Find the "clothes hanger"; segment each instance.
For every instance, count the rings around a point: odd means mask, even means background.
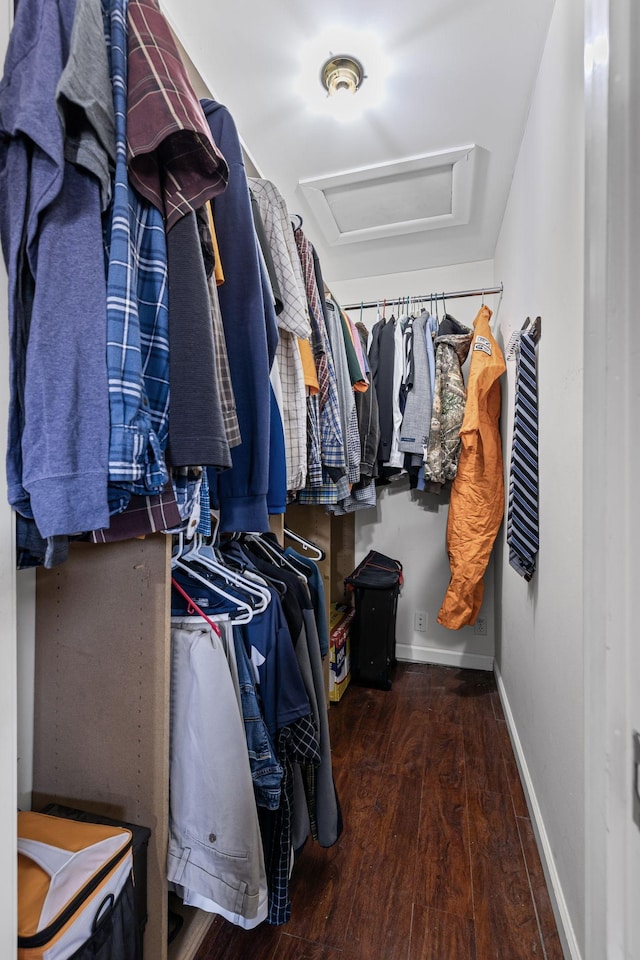
[[[194,538],[194,543],[190,550],[183,554],[182,560],[187,563],[192,562],[202,566],[219,576],[229,584],[256,598],[258,602],[253,608],[255,613],[263,612],[269,604],[271,596],[265,584],[261,585],[255,580],[251,581],[245,576],[232,570],[221,561],[216,554],[213,547],[204,543],[203,537]]]
[[[237,587],[252,597],[258,599],[258,604],[254,606],[255,612],[262,612],[269,604],[271,596],[265,583],[258,577],[249,578],[230,569],[215,550],[220,520],[218,511],[211,510],[212,524],[211,544],[207,544],[202,536],[196,535],[192,540],[189,549],[182,552],[181,556],[184,561],[198,563],[224,579],[228,583]]]
[[[221,637],[221,632],[219,626],[206,615],[192,598],[187,593],[177,581],[176,579],[172,577],[171,582],[172,586],[178,591],[189,604],[188,611],[192,609],[209,624],[218,637]]]
[[[275,548],[275,546],[264,539],[258,534],[249,533],[244,536],[249,543],[254,543],[263,553],[268,559],[277,565],[288,569],[297,575],[300,573],[287,558]]]
[[[311,559],[319,561],[324,560],[326,555],[324,551],[312,542],[297,534],[285,526],[284,529],[284,535],[297,542],[307,551],[311,553]]]
[[[259,554],[261,559],[266,559],[271,563],[275,565],[273,557],[263,552],[259,549],[255,551],[251,549],[252,545],[248,539],[246,534],[242,534],[240,542],[229,544],[230,548],[233,552],[231,558],[233,562],[242,563],[243,572],[248,573],[256,571],[255,562],[258,558],[255,554]],[[283,596],[287,593],[287,585],[274,574],[259,573],[271,587],[276,589],[279,594]]]
[[[183,570],[189,577],[197,581],[233,604],[236,608],[238,615],[232,618],[234,622],[242,624],[248,623],[253,619],[254,611],[254,607],[249,603],[241,599],[237,594],[233,594],[226,591],[219,585],[202,576],[184,561],[179,553],[171,557],[171,567]]]

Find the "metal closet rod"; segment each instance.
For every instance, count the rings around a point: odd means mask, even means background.
[[[347,310],[368,309],[380,307],[385,303],[389,306],[399,301],[404,303],[408,300],[414,301],[445,300],[489,295],[502,294],[503,290],[503,283],[501,282],[499,286],[449,292],[444,292],[419,295],[413,295],[401,297],[373,300],[345,305],[341,305],[343,310]]]

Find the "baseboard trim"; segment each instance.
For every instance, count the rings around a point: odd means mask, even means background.
[[[553,857],[551,846],[524,753],[499,667],[496,663],[494,669],[497,686],[529,810],[544,873],[563,951],[567,960],[582,960],[581,954]]]
[[[398,660],[421,663],[430,663],[462,668],[492,671],[494,667],[494,657],[469,653],[462,651],[452,651],[439,648],[428,648],[418,647],[407,644],[396,644],[396,655]]]

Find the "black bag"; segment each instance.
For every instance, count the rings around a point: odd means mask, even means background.
[[[345,581],[346,588],[355,592],[355,614],[351,629],[351,679],[355,684],[389,690],[391,686],[390,672],[395,663],[395,629],[398,594],[403,580],[401,562],[371,550]]]
[[[130,875],[116,901],[105,903],[94,926],[94,932],[88,941],[73,954],[70,960],[142,960],[142,935],[137,919],[136,902],[132,878]]]

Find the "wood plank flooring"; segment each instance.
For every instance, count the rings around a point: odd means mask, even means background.
[[[492,674],[431,665],[399,664],[389,693],[351,686],[340,703],[330,706],[330,719],[335,779],[345,821],[343,836],[330,850],[309,842],[295,868],[291,883],[292,920],[281,928],[265,925],[247,933],[217,917],[195,960],[562,960],[563,956],[525,799]]]

